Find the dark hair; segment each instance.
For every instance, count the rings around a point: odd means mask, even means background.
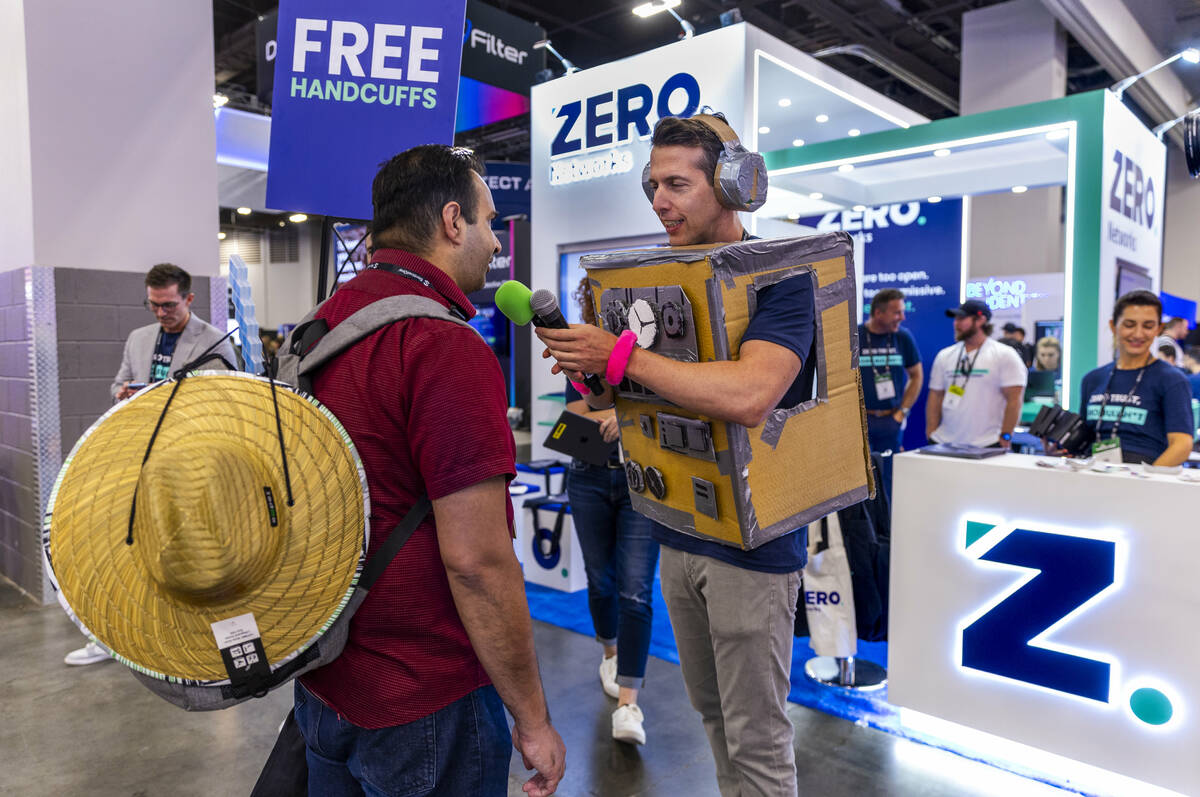
[[[1159,297],[1149,290],[1133,290],[1119,297],[1115,303],[1113,310],[1112,320],[1115,325],[1127,307],[1134,306],[1143,306],[1154,307],[1161,322],[1162,306]]]
[[[879,310],[884,309],[890,302],[897,300],[903,300],[905,297],[904,293],[898,289],[892,288],[888,288],[878,291],[872,298],[870,308],[871,316]]]
[[[1183,322],[1186,328],[1188,324],[1187,319],[1183,317],[1174,317],[1167,320],[1164,325],[1164,329],[1169,329]]]
[[[1169,357],[1174,362],[1176,355],[1175,349],[1172,345],[1164,344],[1158,347],[1158,352],[1165,358]]]
[[[580,309],[582,318],[585,323],[595,325],[597,319],[589,277],[584,275],[581,279],[578,285],[572,293],[572,296]]]
[[[724,151],[724,146],[719,136],[706,123],[690,118],[664,117],[655,126],[652,139],[652,147],[663,146],[678,146],[698,148],[702,150],[699,167],[708,176],[714,175],[720,155]],[[724,120],[724,115],[713,113],[712,115]]]
[[[471,174],[485,175],[483,164],[471,149],[435,144],[414,147],[395,156],[381,166],[372,183],[373,218],[370,228],[373,249],[398,248],[419,255],[428,253],[445,205],[450,202],[457,202],[467,223],[475,224],[477,214],[475,181]]]
[[[994,329],[994,325],[990,322],[986,322],[982,325],[982,329],[985,335],[989,337],[992,336]]]
[[[160,263],[150,269],[145,278],[146,287],[166,288],[176,284],[180,295],[186,297],[191,291],[191,275],[183,269],[171,263]]]

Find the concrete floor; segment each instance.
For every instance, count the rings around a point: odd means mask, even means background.
[[[287,688],[220,713],[186,713],[152,695],[115,662],[70,669],[61,659],[83,639],[58,607],[32,607],[9,586],[0,582],[0,702],[6,718],[0,725],[0,794],[27,797],[178,797],[249,794],[291,699]],[[713,766],[701,725],[686,700],[677,666],[652,657],[642,701],[649,743],[641,749],[610,740],[610,713],[616,705],[602,694],[597,678],[598,646],[590,638],[537,622],[534,632],[551,710],[568,750],[567,771],[559,795],[698,797],[717,795]],[[789,707],[797,731],[796,746],[801,795],[825,797],[884,795],[956,796],[963,795],[1063,795],[1061,791],[801,707]],[[519,797],[526,774],[516,755],[510,769],[510,796]]]

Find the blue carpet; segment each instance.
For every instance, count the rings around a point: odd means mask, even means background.
[[[807,637],[798,637],[794,642],[789,701],[857,722],[865,720],[874,727],[889,725],[895,714],[895,708],[886,703],[886,689],[867,694],[829,687],[814,682],[805,675],[804,664],[815,655]],[[531,614],[535,619],[589,636],[595,636],[589,612],[586,590],[567,593],[527,582],[526,591]],[[653,616],[650,655],[677,664],[679,660],[666,607],[661,594],[660,580],[656,575],[653,592]],[[859,641],[859,657],[887,666],[887,644]]]

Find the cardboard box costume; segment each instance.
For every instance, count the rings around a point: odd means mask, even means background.
[[[816,309],[814,397],[794,407],[773,409],[763,424],[754,428],[716,420],[682,409],[627,378],[616,390],[616,405],[633,509],[677,531],[745,549],[755,548],[832,512],[867,499],[874,491],[858,361],[857,318],[858,305],[850,235],[839,232],[800,238],[744,241],[725,245],[646,249],[587,256],[580,261],[588,273],[599,323],[616,335],[629,328],[638,335],[638,346],[686,363],[737,359],[742,337],[755,310],[757,290],[799,274],[813,282]]]

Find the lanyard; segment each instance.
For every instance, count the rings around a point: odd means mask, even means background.
[[[423,285],[424,287],[436,290],[428,279],[410,270],[393,264],[380,262],[372,262],[365,269],[372,270],[383,270],[414,281]],[[467,320],[465,314],[451,301],[450,312],[463,320]]]
[[[890,376],[891,373],[890,366],[886,364],[886,359],[890,356],[893,351],[898,351],[895,340],[895,333],[889,333],[885,341],[887,343],[888,349],[885,355],[885,368]],[[867,325],[863,324],[863,328],[867,335],[868,345],[874,353],[876,349],[873,338],[873,334]],[[876,363],[877,352],[872,355],[872,367],[873,375],[878,379],[881,373]]]
[[[1115,364],[1107,380],[1101,405],[1095,428],[1095,435],[1099,440],[1101,436],[1101,426],[1110,396],[1109,391],[1117,369]],[[1128,395],[1130,399],[1135,397],[1145,372],[1151,363],[1147,363],[1139,369],[1133,386]],[[1119,428],[1124,412],[1128,405],[1128,402],[1122,404],[1121,409],[1111,431],[1110,439],[1117,438]]]
[[[957,376],[961,373],[963,377],[963,387],[965,388],[973,371],[979,355],[987,341],[985,340],[976,351],[968,365],[967,360],[965,341],[962,345],[962,352],[957,364],[956,372],[951,377],[951,387],[957,386]]]

